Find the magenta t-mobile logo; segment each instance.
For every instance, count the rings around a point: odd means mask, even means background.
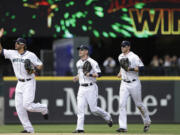
[[[9,90],[9,106],[11,107],[15,107],[15,102],[14,98],[15,92],[15,87],[10,87]],[[17,112],[16,111],[12,113],[14,114],[12,115],[17,116]]]

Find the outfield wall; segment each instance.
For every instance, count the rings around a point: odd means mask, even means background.
[[[29,113],[31,121],[34,123],[76,123],[76,99],[78,88],[78,83],[72,83],[72,77],[37,77],[37,86],[36,97],[35,101],[38,101],[42,103],[48,104],[50,113],[50,117],[49,121],[44,121],[41,114],[35,113]],[[153,123],[175,123],[180,122],[180,108],[179,110],[180,102],[180,77],[141,77],[142,85],[142,93],[143,101],[146,106],[148,110]],[[114,122],[116,123],[118,122],[119,96],[118,97],[119,91],[120,81],[115,77],[103,77],[100,79],[98,79],[99,93],[99,98],[98,102],[99,106],[112,114]],[[5,100],[5,124],[14,123],[19,123],[19,122],[15,108],[14,100],[14,96],[16,83],[16,79],[12,77],[4,77],[4,87],[3,85]],[[134,105],[131,98],[129,98],[127,106],[128,122],[131,123],[141,123],[140,115],[138,109]],[[86,109],[86,123],[103,123],[104,121],[100,118],[90,115],[89,109]]]

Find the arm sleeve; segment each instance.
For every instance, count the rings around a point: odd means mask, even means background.
[[[43,64],[39,58],[34,54],[32,54],[31,59],[31,61],[35,67],[36,66],[43,65]]]
[[[120,69],[121,72],[121,65],[120,61],[121,59],[120,54],[118,58]]]
[[[2,51],[2,55],[4,55],[5,59],[11,59],[13,55],[14,55],[13,50],[11,50],[3,49]]]
[[[92,62],[92,67],[95,72],[97,73],[101,73],[101,70],[97,62],[93,63]]]
[[[119,54],[118,61],[119,61],[119,63],[121,58]]]
[[[76,63],[77,73],[78,75],[79,73],[78,64],[78,60]]]
[[[138,67],[143,67],[144,65],[140,58],[137,56],[138,57],[134,57],[136,58],[135,61],[135,66]]]

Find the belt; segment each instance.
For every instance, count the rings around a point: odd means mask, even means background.
[[[30,81],[32,79],[30,78],[28,79],[17,79],[22,82]]]
[[[93,83],[83,83],[85,84],[80,84],[80,85],[85,87],[93,85]]]
[[[131,83],[137,80],[135,79],[131,80],[133,81],[122,80],[127,83]]]

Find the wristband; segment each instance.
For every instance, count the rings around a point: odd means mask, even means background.
[[[129,68],[129,71],[135,71],[135,69],[133,68]]]

